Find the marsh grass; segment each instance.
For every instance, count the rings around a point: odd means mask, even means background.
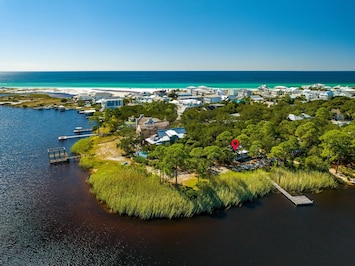
[[[314,171],[310,172],[293,171],[281,169],[274,169],[270,172],[259,170],[244,172],[234,172],[230,171],[213,177],[202,179],[193,178],[184,181],[184,185],[175,185],[169,182],[161,182],[160,177],[149,172],[144,165],[132,162],[132,165],[122,165],[118,162],[103,160],[96,152],[100,144],[110,141],[110,138],[94,137],[78,141],[72,148],[72,152],[83,154],[79,165],[88,169],[95,169],[88,180],[93,194],[112,212],[124,215],[139,217],[141,219],[190,217],[202,213],[210,213],[218,209],[239,206],[244,203],[272,192],[272,185],[268,178],[269,176],[287,190],[299,192],[304,191],[317,191],[323,188],[335,187],[336,183],[328,174]]]
[[[266,172],[244,173],[229,173],[218,176],[212,179],[206,179],[202,180],[196,184],[196,189],[185,186],[176,186],[168,182],[161,183],[158,176],[148,173],[144,167],[135,165],[129,166],[123,166],[111,163],[107,163],[92,174],[89,180],[93,192],[99,200],[107,205],[111,212],[138,217],[142,219],[163,218],[191,217],[196,214],[205,213],[210,213],[217,209],[240,205],[244,202],[266,194],[271,191],[271,185],[265,177]]]
[[[2,97],[2,101],[6,101],[15,103],[18,102],[24,101],[24,103],[16,105],[12,105],[15,107],[24,107],[29,108],[45,106],[59,105],[63,105],[69,108],[73,108],[77,106],[77,105],[72,103],[66,99],[60,98],[55,98],[50,96],[46,94],[36,93],[31,94],[33,93],[26,94],[28,93],[25,93],[21,94],[12,94],[9,96]]]
[[[278,168],[271,171],[271,178],[287,191],[300,193],[301,192],[318,192],[323,189],[328,188],[336,188],[337,184],[333,177],[329,173],[317,171],[308,171],[300,170],[296,171],[283,169],[282,168]]]

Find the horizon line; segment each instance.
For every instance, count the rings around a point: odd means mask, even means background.
[[[355,68],[354,70],[0,70],[0,74],[2,72],[355,72]]]

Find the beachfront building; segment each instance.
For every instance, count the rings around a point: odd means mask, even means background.
[[[92,96],[93,103],[94,102],[95,102],[99,100],[107,98],[111,98],[113,95],[112,93],[106,92],[94,92],[90,94],[88,94]]]
[[[347,86],[348,87],[345,87],[337,86],[334,91],[334,96],[343,96],[348,97],[352,98],[350,97],[355,97],[355,89],[352,88]]]
[[[123,99],[120,97],[112,97],[110,98],[105,98],[98,101],[97,102],[101,103],[101,109],[102,111],[106,109],[112,109],[119,108],[123,106]]]
[[[80,93],[74,96],[73,97],[73,101],[75,102],[82,101],[86,102],[89,101],[91,102],[92,101],[92,97],[93,96],[89,95],[89,93]]]
[[[168,121],[163,121],[157,118],[147,117],[145,117],[142,113],[136,120],[136,134],[144,138],[147,138],[157,133],[158,130],[168,129],[170,125]]]

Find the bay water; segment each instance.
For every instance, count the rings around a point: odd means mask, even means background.
[[[55,165],[50,165],[47,156],[47,149],[62,146],[69,150],[74,141],[58,142],[57,137],[61,135],[70,135],[76,126],[88,127],[89,120],[74,111],[59,112],[54,110],[44,110],[20,109],[0,106],[0,265],[354,265],[355,257],[355,187],[347,187],[306,195],[315,201],[315,206],[296,207],[281,195],[276,193],[254,201],[243,206],[220,211],[187,219],[142,221],[138,219],[108,213],[102,205],[91,195],[86,180],[89,174],[73,162]]]

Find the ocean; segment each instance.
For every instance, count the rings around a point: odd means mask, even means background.
[[[72,72],[0,72],[0,87],[15,88],[25,88],[29,87],[42,88],[150,88],[154,89],[171,88],[185,88],[189,86],[206,86],[214,88],[246,88],[255,89],[264,84],[272,88],[279,85],[290,87],[297,87],[303,85],[310,85],[318,83],[324,84],[328,86],[355,86],[355,71],[76,71]]]

